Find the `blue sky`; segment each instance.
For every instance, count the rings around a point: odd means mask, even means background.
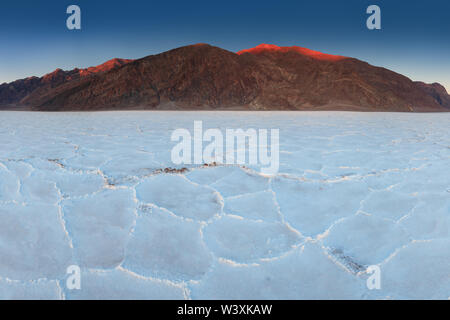
[[[263,42],[283,46],[296,45],[329,53],[350,56],[397,71],[415,80],[443,83],[450,93],[450,0],[406,1],[394,0],[384,1],[347,0],[295,1],[238,0],[215,1],[211,0],[171,1],[134,0],[122,1],[109,0],[33,1],[16,0],[12,2],[2,1],[0,5],[0,83],[35,75],[40,76],[57,68],[67,69],[96,65],[114,57],[127,58],[137,58],[193,43],[208,43],[233,51],[253,47]],[[80,5],[82,12],[82,30],[70,31],[66,29],[66,7],[72,4]],[[366,8],[372,4],[380,5],[382,12],[382,30],[369,31],[366,27]]]

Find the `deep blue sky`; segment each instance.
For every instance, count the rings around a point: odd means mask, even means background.
[[[34,75],[40,76],[58,67],[66,69],[96,65],[114,57],[127,58],[138,58],[188,44],[203,42],[208,43],[233,51],[253,47],[261,43],[269,43],[283,46],[297,45],[329,53],[351,56],[404,74],[415,80],[443,83],[450,92],[450,0],[409,1],[393,0],[322,0],[318,1],[214,0],[169,1],[135,0],[120,1],[110,0],[60,0],[54,1],[16,0],[0,2],[0,83]],[[382,31],[369,31],[366,27],[366,7],[371,4],[378,4],[382,10]],[[71,4],[80,5],[82,12],[82,31],[69,31],[66,27],[66,7]]]

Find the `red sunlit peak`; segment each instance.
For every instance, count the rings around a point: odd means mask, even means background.
[[[45,79],[49,79],[57,77],[57,76],[62,74],[65,72],[62,69],[58,68],[56,69],[52,72],[44,75],[43,78]]]
[[[116,67],[118,67],[126,64],[133,61],[134,60],[128,59],[126,59],[114,58],[102,64],[97,66],[79,70],[80,75],[89,75],[89,74],[101,72],[110,70]]]
[[[261,44],[256,47],[249,49],[242,50],[236,53],[240,55],[246,53],[255,54],[259,54],[265,52],[284,52],[282,53],[291,52],[295,52],[305,56],[307,56],[317,60],[330,61],[337,61],[348,58],[343,56],[327,54],[309,49],[296,46],[286,47],[280,47],[275,45],[269,44]]]

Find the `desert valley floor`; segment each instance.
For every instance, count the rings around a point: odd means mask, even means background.
[[[446,299],[450,299],[450,114],[364,113],[340,112],[122,112],[51,113],[4,111],[0,116],[0,299],[109,299]],[[194,120],[200,120],[209,128],[280,128],[280,165],[278,174],[271,176],[261,175],[257,166],[210,166],[192,165],[184,172],[164,172],[164,168],[175,167],[171,161],[171,132],[178,128],[192,129]],[[71,264],[81,267],[81,290],[71,290],[66,287],[67,269]],[[368,290],[366,267],[377,264],[381,272],[381,289]]]

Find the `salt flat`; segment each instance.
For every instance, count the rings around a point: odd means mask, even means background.
[[[4,111],[0,116],[0,299],[20,298],[67,299],[439,299],[450,299],[450,114],[355,113],[349,112],[148,112],[40,113]],[[176,167],[171,160],[171,132],[178,128],[192,129],[194,120],[202,120],[204,126],[211,128],[279,128],[280,162],[278,175],[261,175],[258,166],[213,166],[191,165],[183,172],[164,172],[165,168]],[[81,290],[69,290],[66,285],[66,268],[77,264],[81,269]],[[377,264],[381,271],[381,290],[368,290],[366,267]]]

